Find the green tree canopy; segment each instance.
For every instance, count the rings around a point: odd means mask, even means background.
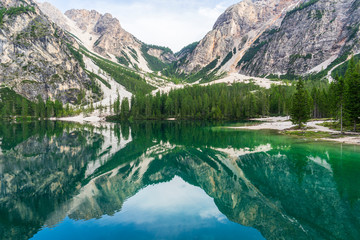
[[[291,115],[291,121],[295,124],[300,128],[309,120],[311,115],[310,100],[309,94],[305,88],[304,83],[302,79],[301,79],[297,82],[296,87],[296,91],[293,97],[291,112],[290,117]]]
[[[353,57],[349,62],[349,64],[345,77],[345,108],[347,115],[348,120],[354,124],[354,131],[356,131],[356,125],[359,121],[360,113],[360,64],[359,62],[356,66],[355,61]]]

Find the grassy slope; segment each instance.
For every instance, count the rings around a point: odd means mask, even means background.
[[[138,74],[129,69],[126,68],[109,60],[95,55],[90,52],[86,49],[82,47],[80,50],[81,53],[93,60],[96,65],[101,69],[106,72],[117,82],[126,88],[130,92],[134,94],[140,93],[145,94],[149,93],[156,88],[146,83],[145,78],[143,78]],[[105,82],[104,84],[108,86]]]

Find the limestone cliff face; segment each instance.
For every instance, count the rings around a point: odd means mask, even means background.
[[[145,44],[123,29],[120,24],[119,20],[115,18],[110,14],[101,14],[94,10],[90,11],[86,10],[68,10],[65,14],[69,19],[75,22],[76,26],[80,28],[81,30],[90,34],[95,37],[90,47],[97,53],[105,57],[109,57],[113,60],[119,60],[120,63],[129,67],[138,68],[147,71],[153,70],[149,58],[154,57],[164,63],[168,63],[176,60],[172,52],[164,51],[163,49],[151,46]],[[74,36],[78,34],[73,31]]]
[[[68,47],[75,44],[74,40],[68,36],[56,25],[51,23],[32,0],[21,1],[19,0],[0,0],[0,8],[6,9],[0,25],[0,86],[13,88],[16,92],[34,101],[39,94],[44,99],[50,98],[60,100],[64,103],[69,102],[73,103],[77,101],[77,95],[83,90],[90,89],[91,81],[75,59]]]
[[[358,40],[359,36],[360,4],[358,0],[340,1],[312,0],[245,0],[227,9],[217,20],[212,31],[207,34],[194,51],[180,68],[180,72],[189,73],[200,70],[216,59],[218,59],[216,67],[220,67],[220,71],[231,72],[239,72],[246,75],[257,76],[264,76],[270,74],[277,74],[281,75],[288,74],[304,75],[313,72],[318,72],[326,68],[338,58],[358,53],[360,49]]]
[[[276,74],[304,74],[314,69],[313,71],[320,71],[327,68],[327,66],[337,58],[345,54],[354,54],[359,52],[359,24],[360,17],[359,0],[342,1],[338,0],[333,1],[319,0],[317,1],[303,1],[301,5],[292,11],[288,12],[280,27],[271,32],[267,32],[261,36],[257,43],[253,45],[253,52],[250,57],[241,62],[239,69],[242,73],[253,75],[263,75],[271,73]]]
[[[101,54],[106,54],[106,52],[116,55],[122,50],[127,47],[140,48],[141,44],[135,37],[126,31],[121,27],[120,22],[109,14],[105,14],[103,15],[94,10],[90,11],[86,10],[69,10],[64,14],[69,18],[74,21],[79,28],[84,31],[100,36],[95,43],[94,46],[95,51]]]
[[[147,53],[157,58],[166,63],[170,63],[176,61],[177,59],[171,51],[165,51],[161,49],[157,48],[151,48],[151,46],[147,52]]]
[[[71,27],[70,27],[68,22],[61,11],[49,3],[47,2],[37,2],[37,4],[42,12],[53,22],[63,29],[69,32],[71,32]]]
[[[188,73],[199,70],[207,65],[217,58],[221,60],[218,65],[232,52],[231,57],[226,63],[225,70],[234,70],[236,60],[242,57],[251,44],[257,39],[259,35],[270,28],[279,25],[286,12],[297,4],[300,0],[264,0],[260,1],[250,0],[245,0],[230,7],[217,20],[213,28],[198,45],[192,54],[189,55],[185,65],[181,67],[181,71]]]

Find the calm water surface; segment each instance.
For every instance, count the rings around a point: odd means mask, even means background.
[[[226,130],[204,123],[141,123],[128,125],[108,124],[99,127],[60,122],[35,122],[23,124],[0,123],[0,239],[360,239],[360,147],[311,141],[280,136],[272,132]]]

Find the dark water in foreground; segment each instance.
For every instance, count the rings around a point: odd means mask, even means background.
[[[0,239],[305,239],[360,239],[360,147],[308,141],[281,136],[268,132],[226,130],[198,123],[150,123],[127,125],[107,125],[96,127],[60,122],[38,122],[26,124],[14,124],[0,123]]]

